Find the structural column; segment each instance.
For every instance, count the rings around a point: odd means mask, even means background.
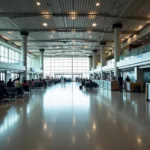
[[[23,80],[27,80],[27,40],[29,33],[26,31],[21,31],[20,33],[22,37],[22,58],[23,66],[25,66],[25,71],[23,73],[23,78],[22,76]]]
[[[96,60],[96,54],[97,50],[93,50],[93,68],[94,70],[96,66],[96,62],[95,64]]]
[[[100,43],[101,47],[101,53],[100,54],[101,58],[100,63],[101,61],[101,78],[103,81],[104,76],[103,78],[103,74],[102,67],[104,66],[105,58],[105,48],[106,42],[102,42]]]
[[[114,36],[114,75],[117,79],[118,75],[117,61],[119,60],[119,58],[121,50],[121,42],[120,38],[122,25],[121,23],[115,23],[117,24],[113,24]]]
[[[40,54],[41,52],[40,59],[40,68],[43,72],[41,77],[44,78],[44,49],[40,49]]]

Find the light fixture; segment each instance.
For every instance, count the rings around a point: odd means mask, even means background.
[[[76,15],[71,15],[71,19],[74,20],[76,19]]]
[[[36,4],[39,6],[42,4],[38,1]]]
[[[142,28],[141,24],[139,27],[140,28]]]
[[[88,13],[88,18],[91,19],[95,19],[96,17],[96,15],[97,13],[93,11],[92,11]]]
[[[12,32],[10,31],[8,31],[8,34],[12,34]]]
[[[140,39],[139,41],[141,41]]]
[[[53,38],[52,34],[50,37]]]
[[[146,38],[148,38],[147,36]]]
[[[93,32],[89,30],[88,32],[87,30],[88,34],[91,34]]]
[[[93,23],[92,26],[95,27],[98,25],[95,23]]]
[[[90,38],[92,38],[91,34],[89,37]]]
[[[100,6],[100,3],[98,2],[97,1],[96,6]]]
[[[75,20],[77,17],[77,13],[75,12],[71,12],[69,13],[70,15],[70,19]]]
[[[45,27],[49,25],[47,23],[43,23],[43,27],[44,25]]]
[[[134,43],[133,43],[134,45],[136,44]]]

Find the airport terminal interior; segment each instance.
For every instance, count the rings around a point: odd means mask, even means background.
[[[0,0],[0,150],[104,150],[150,150],[150,38],[150,0]]]

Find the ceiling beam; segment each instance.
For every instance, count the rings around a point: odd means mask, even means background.
[[[33,29],[29,28],[22,29],[8,28],[0,28],[0,31],[9,32],[7,31],[18,32],[24,31],[33,32],[72,32],[72,34],[75,34],[77,32],[89,32],[87,31],[102,33],[106,33],[113,34],[113,30],[109,31],[107,31],[103,29],[97,29],[81,28],[76,28],[72,27],[70,28],[39,28],[35,29],[31,28]],[[136,34],[139,32],[135,31],[121,31],[121,34]]]
[[[33,12],[29,13],[28,12],[26,13],[18,13],[10,12],[6,12],[4,13],[0,13],[0,17],[9,17],[13,19],[14,18],[22,18],[31,17],[44,16],[59,17],[69,17],[74,15],[78,17],[88,17],[93,16],[98,17],[111,18],[120,19],[131,20],[135,20],[150,21],[150,18],[146,17],[134,17],[128,16],[126,17],[113,15],[108,13],[97,13],[99,14],[93,13],[80,13],[74,14],[60,13],[56,13],[52,14],[48,13],[31,13]]]
[[[50,42],[48,43],[53,42],[73,42],[73,40],[76,42],[86,42],[93,43],[100,42],[102,41],[96,40],[90,40],[86,39],[80,40],[75,39],[77,40],[73,39],[70,39],[66,40],[68,39],[62,40],[64,39],[61,40],[57,39],[59,40],[56,39],[54,40],[28,40],[29,43],[35,42],[33,43],[40,42],[48,42],[46,43]],[[11,42],[21,42],[21,40],[16,40],[18,39],[14,40],[8,40]],[[113,42],[111,41],[106,41],[109,42]],[[68,46],[67,44],[66,46]]]

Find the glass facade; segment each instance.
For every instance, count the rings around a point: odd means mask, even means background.
[[[0,73],[0,79],[1,81],[5,81],[5,73],[1,72]]]
[[[2,45],[0,45],[0,61],[3,62],[12,63],[16,63],[20,62],[20,53],[14,50],[9,48]]]
[[[44,77],[59,77],[58,75],[62,76],[71,77],[73,72],[73,75],[80,75],[80,77],[87,78],[89,78],[89,58],[44,58]]]

